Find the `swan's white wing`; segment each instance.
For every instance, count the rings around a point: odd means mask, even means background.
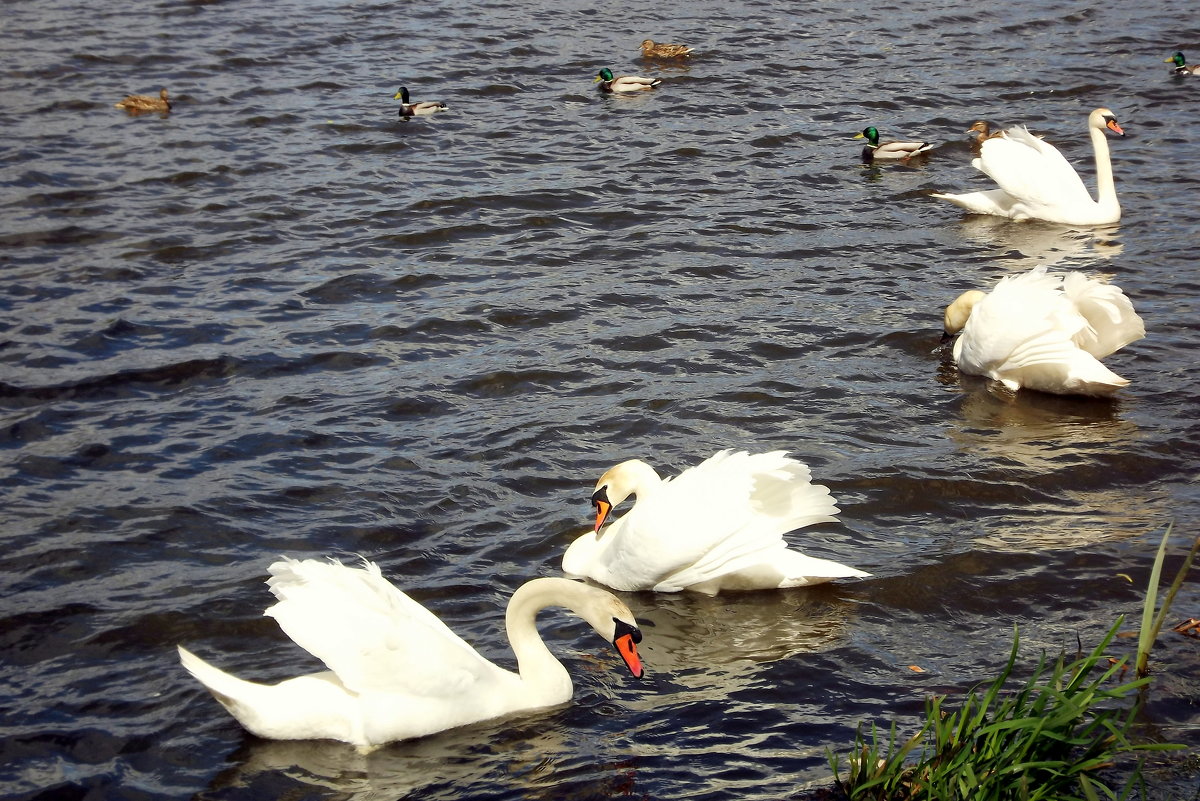
[[[1016,385],[1049,392],[1092,395],[1108,395],[1130,382],[1111,371],[1093,356],[1061,336],[1061,332],[1049,331],[1040,337],[1023,342],[1004,363],[995,368],[993,376],[1010,385]]]
[[[364,561],[362,568],[350,568],[335,562],[284,559],[269,566],[269,587],[279,600],[264,613],[275,618],[291,639],[325,663],[349,689],[358,692],[375,691],[429,696],[452,696],[484,677],[503,671],[482,657],[435,616],[387,581],[374,563]]]
[[[808,468],[780,452],[753,454],[726,450],[664,484],[614,524],[614,540],[606,555],[610,574],[642,576],[642,586],[679,588],[736,570],[762,560],[765,554],[787,546],[781,535],[796,528],[818,522],[833,521],[838,510],[826,487],[811,484]]]
[[[1145,337],[1144,322],[1134,310],[1131,302],[1119,287],[1086,276],[1078,272],[1071,272],[1064,279],[1064,293],[1088,322],[1088,327],[1077,334],[1074,340],[1078,346],[1097,358],[1102,358],[1131,343]]]
[[[1018,127],[1006,130],[1005,136],[985,140],[981,148],[980,157],[974,162],[979,169],[993,179],[1008,195],[1030,206],[1034,217],[1083,204],[1087,207],[1095,206],[1095,202],[1077,172],[1054,146]]]
[[[1047,274],[1043,266],[1028,272],[1006,277],[972,309],[959,339],[955,344],[955,357],[964,372],[979,375],[992,375],[993,371],[1011,358],[1011,354],[1027,342],[1039,339],[1069,323],[1061,318],[1063,310],[1071,311],[1060,290],[1060,278]],[[1066,340],[1087,323],[1075,314],[1077,319],[1069,332],[1058,336]]]

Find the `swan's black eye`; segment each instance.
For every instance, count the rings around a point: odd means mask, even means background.
[[[626,622],[614,617],[615,629],[616,633],[614,639],[618,639],[627,634],[630,635],[634,643],[640,643],[642,639],[642,633],[638,628],[627,623]]]

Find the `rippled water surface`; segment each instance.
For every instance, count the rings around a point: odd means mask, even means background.
[[[1144,4],[931,2],[893,12],[841,2],[695,2],[634,14],[580,2],[278,3],[16,1],[5,5],[0,257],[0,472],[3,476],[0,645],[0,792],[11,797],[401,798],[776,798],[828,783],[825,748],[845,749],[859,721],[914,723],[928,693],[960,691],[995,672],[1019,625],[1027,656],[1094,643],[1119,614],[1136,615],[1161,528],[1176,520],[1175,565],[1198,526],[1197,246],[1200,228],[1194,130],[1200,78],[1173,78],[1162,60],[1176,49],[1200,59],[1200,29],[1183,14]],[[645,680],[628,678],[603,643],[568,615],[544,614],[542,628],[577,680],[573,704],[360,754],[333,743],[265,743],[247,735],[176,662],[177,642],[242,676],[270,681],[317,666],[261,613],[271,599],[262,579],[275,556],[365,555],[491,658],[511,666],[502,624],[506,596],[530,576],[558,574],[564,547],[589,524],[591,485],[608,465],[638,455],[672,475],[723,447],[792,451],[840,501],[841,521],[791,535],[805,551],[870,570],[873,578],[801,590],[709,597],[626,595],[644,627]],[[1146,320],[1148,336],[1108,360],[1132,384],[1112,403],[1003,392],[957,374],[939,343],[942,307],[957,294],[1037,264],[1111,274]],[[1111,144],[1124,219],[1094,232],[971,218],[927,193],[985,188],[963,131],[975,119],[1029,123],[1092,177],[1083,119],[1100,104],[1113,108],[1129,136]],[[1160,736],[1200,748],[1200,646],[1165,634],[1155,653],[1159,679],[1145,716]],[[863,167],[851,135],[871,123],[891,135],[940,142],[919,164]],[[601,66],[662,77],[658,90],[632,99],[598,95],[591,78]],[[176,101],[170,116],[126,117],[113,102],[166,85]],[[418,100],[445,100],[449,113],[400,123],[392,95],[403,82]],[[636,47],[645,36],[696,47],[688,64],[644,63]],[[1176,599],[1179,618],[1200,614],[1200,581],[1194,576]]]

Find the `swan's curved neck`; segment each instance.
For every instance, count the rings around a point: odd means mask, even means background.
[[[1097,204],[1103,208],[1115,210],[1119,213],[1119,206],[1112,169],[1108,139],[1103,130],[1095,127],[1090,127],[1090,134],[1094,150],[1097,181]]]
[[[570,580],[554,578],[539,578],[526,583],[515,591],[506,609],[506,629],[510,644],[516,657],[521,680],[530,694],[548,705],[568,699],[572,692],[572,683],[567,671],[545,644],[536,628],[536,616],[541,610],[550,606],[564,606],[572,609],[584,602],[584,593],[578,589],[584,586]]]
[[[639,460],[632,460],[621,465],[619,475],[614,477],[609,489],[610,501],[616,506],[631,495],[640,499],[644,499],[655,492],[663,483],[657,472],[649,465]]]

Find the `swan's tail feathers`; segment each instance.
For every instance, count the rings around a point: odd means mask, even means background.
[[[238,717],[239,699],[247,694],[255,691],[260,685],[240,679],[215,667],[181,646],[177,646],[181,663],[186,670],[210,691],[219,702],[236,717]]]
[[[810,586],[841,578],[855,578],[870,577],[869,573],[829,560],[810,557],[784,547],[779,547],[727,565],[725,570],[717,574],[701,571],[685,571],[667,578],[653,589],[657,591],[677,591],[683,589],[714,595],[723,590],[744,590],[768,587],[788,588]]]
[[[1088,323],[1088,327],[1077,334],[1074,340],[1078,346],[1097,358],[1102,358],[1137,340],[1144,338],[1146,333],[1144,323],[1133,307],[1129,299],[1120,288],[1077,272],[1066,274],[1064,281],[1064,292]]]
[[[830,560],[807,556],[797,551],[787,550],[780,553],[776,567],[786,576],[780,587],[797,587],[824,583],[837,578],[863,578],[872,575],[861,570]]]
[[[1015,201],[1008,193],[1001,189],[959,194],[943,193],[931,193],[931,197],[945,200],[966,210],[971,213],[992,215],[1017,219],[1019,214],[1015,206]]]

